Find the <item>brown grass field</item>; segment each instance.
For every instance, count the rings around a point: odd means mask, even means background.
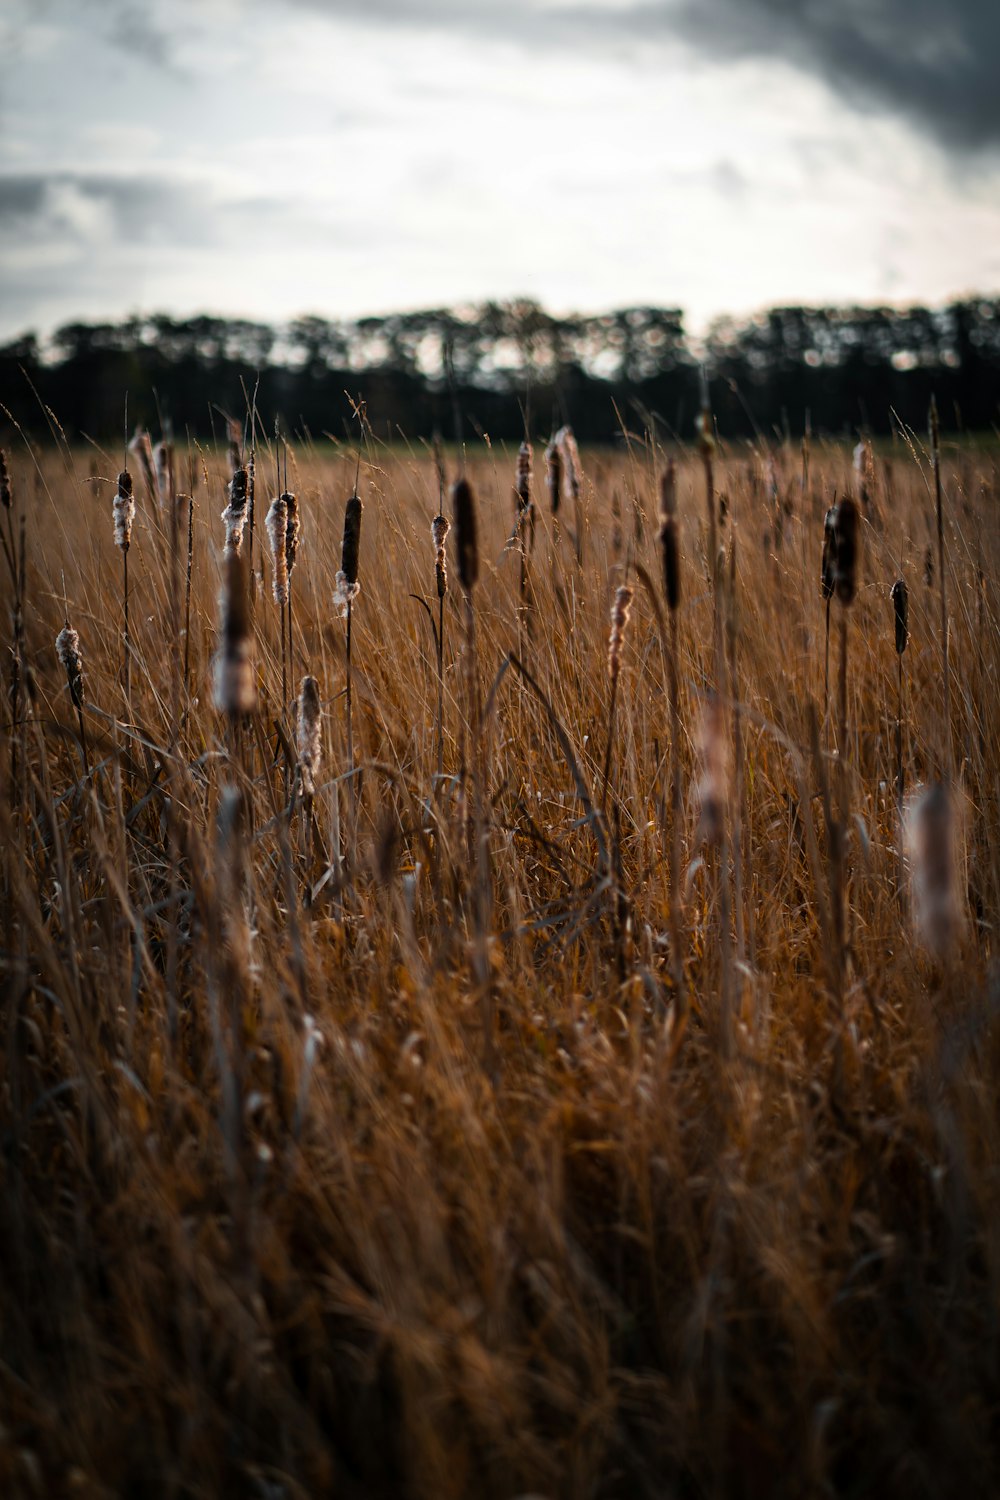
[[[534,454],[535,533],[522,594],[512,451],[469,450],[478,532],[478,582],[466,607],[452,527],[444,614],[442,774],[437,775],[433,457],[424,447],[364,447],[359,592],[351,607],[351,751],[347,739],[345,621],[333,600],[355,452],[291,443],[287,471],[301,517],[286,698],[264,515],[275,489],[273,452],[258,447],[251,642],[257,709],[230,721],[212,701],[228,467],[225,450],[176,454],[173,486],[194,499],[190,633],[184,631],[188,502],[159,504],[131,459],[138,512],[129,552],[130,687],[123,683],[123,565],[111,522],[119,455],[28,443],[9,433],[3,605],[0,1340],[0,1495],[15,1497],[907,1496],[986,1495],[1000,1488],[1000,712],[1000,479],[992,452],[946,443],[941,459],[950,680],[944,693],[934,467],[923,436],[879,459],[861,513],[855,602],[832,600],[828,699],[820,573],[825,508],[856,483],[848,446],[815,445],[804,490],[797,448],[777,452],[775,502],[761,454],[724,445],[714,459],[715,568],[700,454],[676,453],[681,596],[675,618],[664,600],[657,504],[663,454],[639,437],[622,453],[583,451],[581,497],[551,516],[541,445]],[[910,591],[900,735],[907,804],[943,782],[946,813],[907,846],[897,810],[897,664],[889,589],[900,575]],[[322,757],[310,813],[296,768],[295,693],[306,672],[320,684]],[[84,678],[78,715],[53,642],[67,619],[79,634]],[[619,585],[635,589],[611,706],[609,611]],[[934,909],[914,926],[913,879]]]

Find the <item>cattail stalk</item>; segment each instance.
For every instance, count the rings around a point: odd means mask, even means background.
[[[190,614],[193,556],[193,494],[188,496],[187,519],[187,542],[185,600],[184,654],[184,692],[186,698],[189,694],[190,646]]]
[[[284,716],[287,703],[286,630],[286,610],[288,599],[288,576],[286,550],[287,506],[284,494],[279,494],[272,501],[267,514],[265,523],[271,545],[273,598],[278,607],[280,622],[281,678],[281,712]]]
[[[897,842],[897,886],[902,889],[902,843],[904,792],[903,738],[902,734],[903,712],[903,658],[908,641],[908,591],[904,580],[900,577],[893,585],[890,594],[894,612],[894,630],[898,669],[897,683],[896,750],[896,795],[898,835]]]
[[[535,523],[531,489],[533,452],[530,442],[525,437],[519,448],[515,472],[514,495],[516,504],[520,571],[520,591],[523,609],[528,590],[528,532],[533,545]]]
[[[346,503],[342,547],[341,567],[336,576],[335,599],[346,616],[346,724],[348,772],[351,782],[353,807],[357,813],[358,791],[354,776],[353,727],[352,716],[352,605],[361,590],[358,580],[361,525],[363,509],[362,501],[355,491]]]
[[[834,591],[835,533],[836,506],[832,504],[825,513],[821,569],[821,595],[825,605],[824,702],[824,715],[829,711],[829,661],[831,601]]]
[[[943,500],[940,455],[939,420],[936,399],[932,397],[929,417],[935,490],[940,612],[940,625],[943,691],[944,769],[948,778],[953,778],[953,760],[950,694],[949,653],[943,519]]]
[[[663,586],[669,614],[668,691],[671,727],[670,771],[671,801],[670,868],[670,918],[671,940],[676,984],[681,1006],[685,1005],[680,895],[682,796],[680,761],[680,745],[681,729],[679,703],[679,609],[681,597],[680,561],[678,537],[675,464],[670,458],[661,477],[660,498],[660,534],[663,570]]]
[[[129,620],[128,557],[135,515],[132,475],[125,469],[119,473],[116,493],[113,504],[114,540],[122,552],[123,561],[124,664],[123,677],[126,702],[130,702],[130,645]]]
[[[297,497],[286,488],[282,495],[286,505],[286,517],[285,550],[288,590],[287,610],[288,624],[288,653],[290,674],[294,672],[293,615],[293,603],[292,582],[301,532],[301,522]]]
[[[838,743],[838,781],[839,791],[837,820],[832,833],[834,924],[837,952],[838,1005],[842,1007],[847,947],[846,878],[846,850],[849,814],[849,788],[847,763],[848,741],[848,610],[856,595],[857,581],[859,517],[857,507],[848,495],[837,503],[834,516],[833,557],[833,573],[834,589],[840,605],[840,637]]]
[[[446,542],[451,524],[441,511],[432,521],[431,530],[435,553],[435,578],[438,601],[437,660],[437,777],[441,777],[443,773],[443,714],[444,704],[443,681],[444,621],[444,603],[448,588]],[[439,496],[439,503],[443,503],[443,491]]]
[[[479,574],[479,558],[475,500],[469,480],[462,474],[453,485],[452,500],[459,579],[464,593],[466,636],[466,683],[468,734],[471,744],[471,773],[473,812],[472,828],[473,902],[473,970],[480,993],[484,1068],[491,1081],[495,1078],[494,999],[488,942],[490,918],[490,877],[488,835],[484,807],[485,754],[482,740],[484,728],[480,706],[474,593]]]

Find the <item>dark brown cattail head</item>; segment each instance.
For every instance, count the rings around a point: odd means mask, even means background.
[[[439,514],[432,520],[432,538],[435,549],[435,570],[437,594],[440,600],[446,595],[448,586],[447,577],[447,558],[445,545],[447,536],[450,530],[450,522],[443,514]]]
[[[560,507],[563,478],[563,467],[561,454],[557,443],[554,438],[545,451],[546,475],[546,486],[548,491],[551,511],[553,515],[557,515]]]
[[[234,720],[252,712],[256,703],[256,688],[250,656],[250,638],[247,602],[247,571],[240,556],[231,552],[223,563],[223,585],[220,600],[220,646],[215,665],[215,702],[218,710],[227,714]]]
[[[821,592],[823,600],[829,600],[834,592],[835,578],[835,561],[836,505],[827,509],[824,521],[824,527],[821,570]]]
[[[135,505],[133,495],[133,483],[131,474],[126,470],[119,474],[117,484],[117,492],[113,502],[114,543],[126,553],[129,549],[135,513]]]
[[[342,551],[341,570],[348,585],[355,585],[358,581],[361,524],[363,507],[360,497],[355,493],[348,499],[345,511]]]
[[[77,710],[83,708],[83,670],[82,655],[79,648],[79,634],[67,623],[57,636],[55,644],[58,658],[65,670],[72,701]]]
[[[455,483],[452,490],[452,502],[456,534],[456,546],[460,581],[465,592],[471,595],[478,578],[479,562],[475,504],[473,492],[468,480],[463,475]]]
[[[10,480],[4,451],[0,448],[0,502],[4,509],[10,510],[12,501]]]
[[[241,448],[242,436],[242,428],[240,423],[233,418],[229,421],[228,436],[228,451],[230,467],[234,475],[242,466]]]
[[[901,577],[893,584],[890,595],[894,609],[895,637],[895,647],[897,654],[902,655],[908,642],[908,591],[904,581]]]
[[[301,523],[297,498],[294,493],[285,491],[282,495],[286,508],[285,552],[288,579],[290,583],[297,558],[297,552],[301,531]]]
[[[835,535],[834,580],[837,596],[845,606],[850,605],[856,595],[857,579],[858,532],[858,512],[856,504],[849,496],[845,496],[837,503],[835,515]]]
[[[533,455],[531,444],[525,439],[520,446],[517,457],[514,490],[519,518],[523,517],[526,512],[530,510],[531,502],[532,459]]]
[[[676,475],[674,461],[670,459],[661,475],[660,494],[660,534],[665,594],[669,608],[675,612],[680,602],[679,550],[676,515]]]

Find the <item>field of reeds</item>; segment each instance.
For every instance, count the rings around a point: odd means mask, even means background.
[[[533,452],[279,443],[196,448],[114,454],[7,430],[3,513],[2,930],[0,1310],[0,1492],[5,1496],[908,1496],[991,1494],[1000,1483],[1000,732],[1000,488],[992,452],[912,433],[877,455],[830,443],[765,450],[716,444],[707,423],[700,445],[673,451],[638,433],[614,452],[537,443]]]

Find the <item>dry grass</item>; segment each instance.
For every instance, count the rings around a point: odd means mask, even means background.
[[[849,615],[845,956],[830,951],[831,852],[822,791],[837,783],[838,707],[825,712],[820,558],[829,492],[850,485],[850,452],[813,448],[807,497],[789,452],[779,508],[749,480],[746,455],[715,455],[722,547],[739,534],[734,599],[708,552],[701,462],[678,456],[682,1006],[670,946],[670,731],[666,651],[646,578],[660,578],[656,467],[640,446],[627,458],[584,453],[579,501],[539,515],[526,605],[513,527],[515,452],[469,458],[478,507],[477,693],[469,691],[458,569],[445,602],[443,776],[437,778],[437,595],[429,530],[440,490],[431,458],[370,450],[359,487],[366,505],[352,643],[354,780],[346,782],[345,625],[332,603],[353,455],[290,450],[301,525],[289,694],[311,673],[323,703],[321,771],[311,800],[295,791],[295,701],[280,712],[282,622],[266,587],[253,590],[257,715],[229,725],[212,705],[227,461],[210,455],[194,503],[189,696],[183,691],[177,546],[150,495],[139,493],[130,564],[131,702],[123,694],[121,572],[111,524],[118,464],[108,455],[95,499],[86,454],[7,455],[27,534],[20,714],[2,741],[3,916],[0,1489],[6,1495],[252,1496],[927,1495],[986,1493],[998,1485],[1000,1231],[997,928],[1000,911],[998,476],[985,457],[943,456],[953,749],[962,809],[964,933],[943,968],[918,951],[898,881],[896,782],[897,664],[889,589],[900,575],[910,591],[903,744],[908,787],[947,767],[936,590],[922,582],[923,552],[937,532],[929,457],[918,452],[879,501],[884,531],[862,518],[857,594]],[[742,889],[726,943],[719,927],[730,873],[717,848],[696,846],[699,722],[711,686],[740,701]],[[616,690],[613,790],[603,817],[599,798],[609,719],[608,614],[617,586],[636,586]],[[68,605],[85,659],[86,777],[76,714],[53,647]],[[734,682],[716,684],[712,577],[723,591]],[[719,1035],[723,952],[733,948],[733,1045]],[[485,1016],[493,1028],[495,1082],[482,1067]],[[615,557],[611,497],[618,491],[625,541]],[[5,672],[16,633],[5,607]]]

